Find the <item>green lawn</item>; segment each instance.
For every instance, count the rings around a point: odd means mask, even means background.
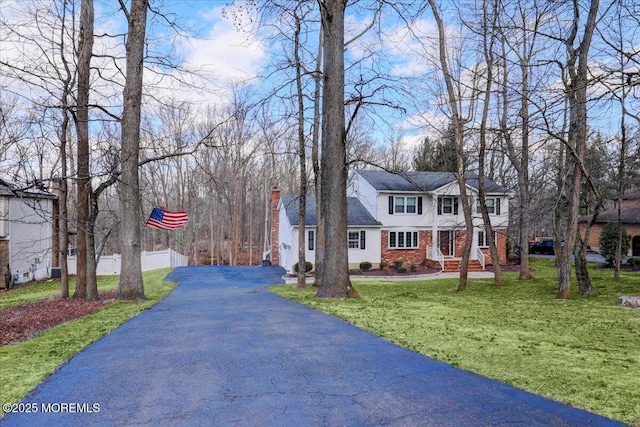
[[[18,402],[34,387],[74,355],[113,330],[131,318],[154,305],[174,288],[176,284],[162,281],[172,269],[161,269],[143,273],[147,300],[143,302],[115,302],[103,309],[73,321],[55,327],[34,338],[24,342],[0,347],[0,403],[11,403]],[[0,309],[11,306],[44,299],[59,292],[59,282],[50,281],[0,294]],[[99,277],[98,290],[108,290],[117,288],[118,277]]]
[[[467,291],[457,294],[457,280],[439,280],[419,282],[353,282],[361,296],[361,300],[324,300],[316,298],[312,288],[299,293],[294,286],[274,286],[273,290],[282,295],[341,318],[400,345],[467,370],[500,380],[526,390],[558,400],[640,427],[640,310],[617,307],[616,300],[619,295],[640,292],[640,273],[623,273],[622,280],[614,281],[610,271],[591,270],[593,281],[599,292],[596,296],[565,301],[556,299],[556,271],[549,260],[534,260],[535,281],[519,283],[516,273],[507,273],[505,288],[496,288],[490,280],[472,280]]]

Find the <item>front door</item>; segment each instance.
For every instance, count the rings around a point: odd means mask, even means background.
[[[634,236],[632,240],[632,256],[635,257],[640,257],[640,236]]]
[[[438,246],[440,250],[444,256],[453,256],[453,244],[452,231],[448,230],[443,231],[438,231]]]

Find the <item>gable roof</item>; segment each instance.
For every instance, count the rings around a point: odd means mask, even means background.
[[[358,199],[354,197],[347,197],[347,226],[381,226],[382,224],[375,219]],[[299,221],[298,215],[300,207],[299,196],[281,196],[281,202],[285,209],[289,222],[293,226],[299,226]],[[307,196],[306,201],[306,210],[305,225],[314,227],[317,223],[316,210],[316,198],[312,196]]]
[[[357,172],[378,191],[401,192],[432,192],[446,185],[457,181],[457,174],[450,172],[405,171],[391,172],[380,170],[365,170]],[[500,194],[510,194],[509,190],[485,178],[485,188],[487,193]],[[478,190],[479,180],[478,174],[473,173],[466,173],[465,176],[467,185]]]

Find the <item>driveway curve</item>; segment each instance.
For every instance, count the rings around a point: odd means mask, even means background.
[[[24,399],[23,404],[38,406],[38,413],[7,414],[0,422],[4,426],[396,426],[617,426],[621,423],[553,401],[453,367],[397,346],[340,320],[275,295],[266,289],[267,285],[282,282],[283,269],[272,267],[186,267],[177,269],[166,278],[180,284],[169,296],[77,355]]]

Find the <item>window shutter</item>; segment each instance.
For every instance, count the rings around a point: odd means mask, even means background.
[[[454,207],[454,215],[458,215],[459,210],[458,209],[458,198],[454,198],[453,201]]]
[[[501,198],[497,197],[495,199],[495,211],[496,215],[500,215],[501,213],[501,208],[500,206]]]
[[[438,215],[442,215],[442,198],[440,197],[438,197],[438,201],[437,212]]]
[[[413,232],[413,247],[417,248],[419,247],[419,243],[418,232]]]
[[[423,212],[423,199],[422,197],[418,197],[417,200],[417,211],[418,215],[421,215]]]
[[[365,249],[366,237],[366,231],[362,230],[360,233],[360,249]]]
[[[389,196],[389,213],[391,216],[394,212],[394,198],[393,196]]]
[[[313,230],[309,230],[308,233],[308,250],[314,250],[314,244],[315,238],[314,234],[315,234]]]
[[[389,232],[389,247],[393,248],[396,247],[396,232]]]

